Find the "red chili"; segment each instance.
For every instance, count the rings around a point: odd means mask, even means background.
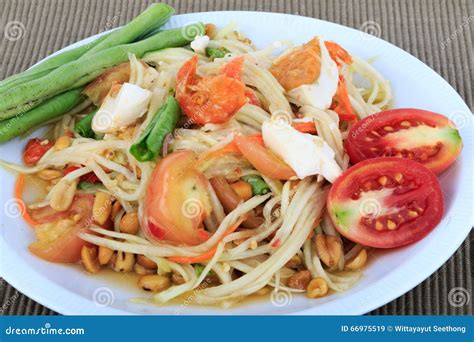
[[[26,165],[31,166],[36,165],[37,163],[48,150],[54,146],[54,142],[50,142],[48,139],[43,140],[41,139],[36,138],[29,140],[27,144],[23,153],[23,159]]]

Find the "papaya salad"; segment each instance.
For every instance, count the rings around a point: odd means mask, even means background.
[[[28,248],[37,257],[56,263],[78,263],[92,275],[108,268],[118,272],[139,274],[138,287],[153,292],[152,301],[162,305],[192,293],[196,304],[228,307],[249,296],[288,290],[314,299],[346,290],[358,282],[374,248],[394,248],[417,242],[435,228],[443,217],[443,194],[436,175],[448,168],[462,151],[462,141],[454,124],[441,114],[413,108],[390,109],[394,97],[389,82],[371,64],[346,51],[344,47],[313,32],[302,45],[280,40],[260,50],[231,23],[224,27],[198,23],[172,30],[158,30],[174,12],[169,6],[156,3],[129,24],[80,47],[55,56],[22,73],[0,82],[0,141],[5,142],[42,124],[45,128],[25,144],[22,165],[1,160],[1,166],[18,174],[15,196],[36,239]],[[23,198],[34,184],[41,184],[45,193],[33,202]]]

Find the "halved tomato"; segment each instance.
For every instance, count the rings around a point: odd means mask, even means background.
[[[209,184],[206,178],[196,167],[197,155],[188,149],[169,154],[157,164],[151,176],[146,195],[144,209],[144,219],[143,226],[150,237],[156,240],[162,240],[176,244],[194,245],[204,242],[208,236],[204,230],[202,222],[212,210],[208,191]]]
[[[428,234],[441,220],[444,208],[442,191],[435,174],[421,164],[408,159],[382,157],[367,160],[357,164],[346,171],[334,182],[329,193],[327,203],[327,210],[338,232],[350,240],[368,246],[378,248],[394,248],[416,242]]]
[[[281,180],[287,180],[296,175],[293,169],[272,152],[260,143],[256,141],[254,137],[237,136],[234,140],[235,144],[244,157],[260,172],[269,178]]]
[[[437,113],[411,108],[404,108],[379,112],[367,117],[353,125],[349,133],[345,146],[352,163],[357,163],[363,160],[378,157],[402,157],[414,160],[424,165],[437,174],[441,173],[453,163],[462,150],[462,141],[458,131],[453,123],[447,118]]]
[[[88,228],[92,223],[92,207],[94,200],[94,196],[90,194],[77,194],[74,199],[70,209],[63,212],[57,212],[49,206],[32,210],[31,215],[34,220],[40,224],[36,226],[35,232],[38,240],[30,244],[28,248],[35,255],[47,261],[61,263],[71,263],[79,261],[81,250],[85,243],[78,235],[82,231]],[[82,218],[77,222],[73,222],[71,217],[77,214]]]

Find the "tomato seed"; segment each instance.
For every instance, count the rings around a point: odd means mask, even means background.
[[[387,226],[389,230],[393,230],[396,229],[397,226],[395,222],[389,219],[388,221],[387,219]]]

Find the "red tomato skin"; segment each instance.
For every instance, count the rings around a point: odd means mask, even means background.
[[[92,223],[92,207],[94,200],[94,196],[90,194],[78,194],[74,199],[72,206],[68,211],[62,212],[57,212],[48,206],[43,208],[33,210],[31,216],[39,223],[44,223],[53,222],[66,217],[76,214],[80,214],[83,218],[76,226],[72,227],[64,234],[52,242],[45,244],[35,242],[29,245],[30,252],[42,259],[50,262],[59,263],[73,263],[78,262],[81,258],[81,249],[86,244],[77,234],[88,229]]]
[[[29,245],[29,249],[31,253],[44,260],[55,263],[73,263],[78,262],[81,258],[81,250],[85,243],[78,235],[84,228],[77,226],[72,228],[63,236],[50,243],[46,246],[38,246],[35,242]]]
[[[369,132],[375,131],[387,125],[394,127],[400,126],[402,122],[422,122],[431,127],[448,128],[452,128],[452,134],[449,139],[444,141],[441,148],[435,158],[424,161],[414,158],[406,157],[415,160],[423,164],[435,173],[439,174],[445,170],[456,160],[462,149],[462,141],[454,124],[447,118],[437,113],[413,108],[402,108],[379,112],[369,116],[359,121],[351,127],[345,144],[345,148],[353,164],[357,163],[370,158],[389,156],[390,155],[382,155],[387,147],[392,148],[397,146],[397,141],[386,142],[390,140],[385,138],[385,143],[378,139],[371,137],[374,141],[366,141]],[[369,148],[383,146],[380,151],[373,151]]]
[[[196,245],[203,242],[199,232],[202,222],[211,210],[206,189],[210,186],[207,179],[202,173],[195,169],[195,164],[197,160],[195,153],[189,150],[175,151],[158,162],[150,178],[150,182],[147,188],[145,199],[144,214],[142,225],[150,238],[156,240],[160,240],[177,245]],[[194,215],[186,215],[186,204],[199,206],[199,212]],[[197,198],[190,198],[191,191],[198,192]]]
[[[444,210],[444,199],[440,184],[434,173],[422,165],[409,159],[402,160],[398,158],[382,157],[362,161],[344,172],[333,184],[328,195],[327,204],[327,210],[334,225],[340,234],[350,240],[363,245],[376,248],[395,248],[407,245],[418,241],[426,236],[438,225],[442,218]],[[394,231],[386,230],[380,231],[361,225],[360,221],[361,215],[356,226],[351,226],[347,229],[339,225],[339,220],[337,216],[337,207],[346,200],[350,199],[351,194],[357,189],[361,183],[373,178],[377,179],[381,176],[388,175],[387,171],[393,174],[399,172],[406,178],[412,178],[424,186],[420,189],[423,193],[414,193],[398,194],[399,197],[390,196],[381,203],[382,207],[387,204],[391,207],[408,199],[419,199],[427,202],[426,209],[423,214],[412,220],[404,223]]]
[[[49,141],[40,139],[39,138],[35,138],[29,140],[27,144],[23,153],[23,159],[25,164],[29,166],[35,165],[48,150],[54,146],[54,143]]]

